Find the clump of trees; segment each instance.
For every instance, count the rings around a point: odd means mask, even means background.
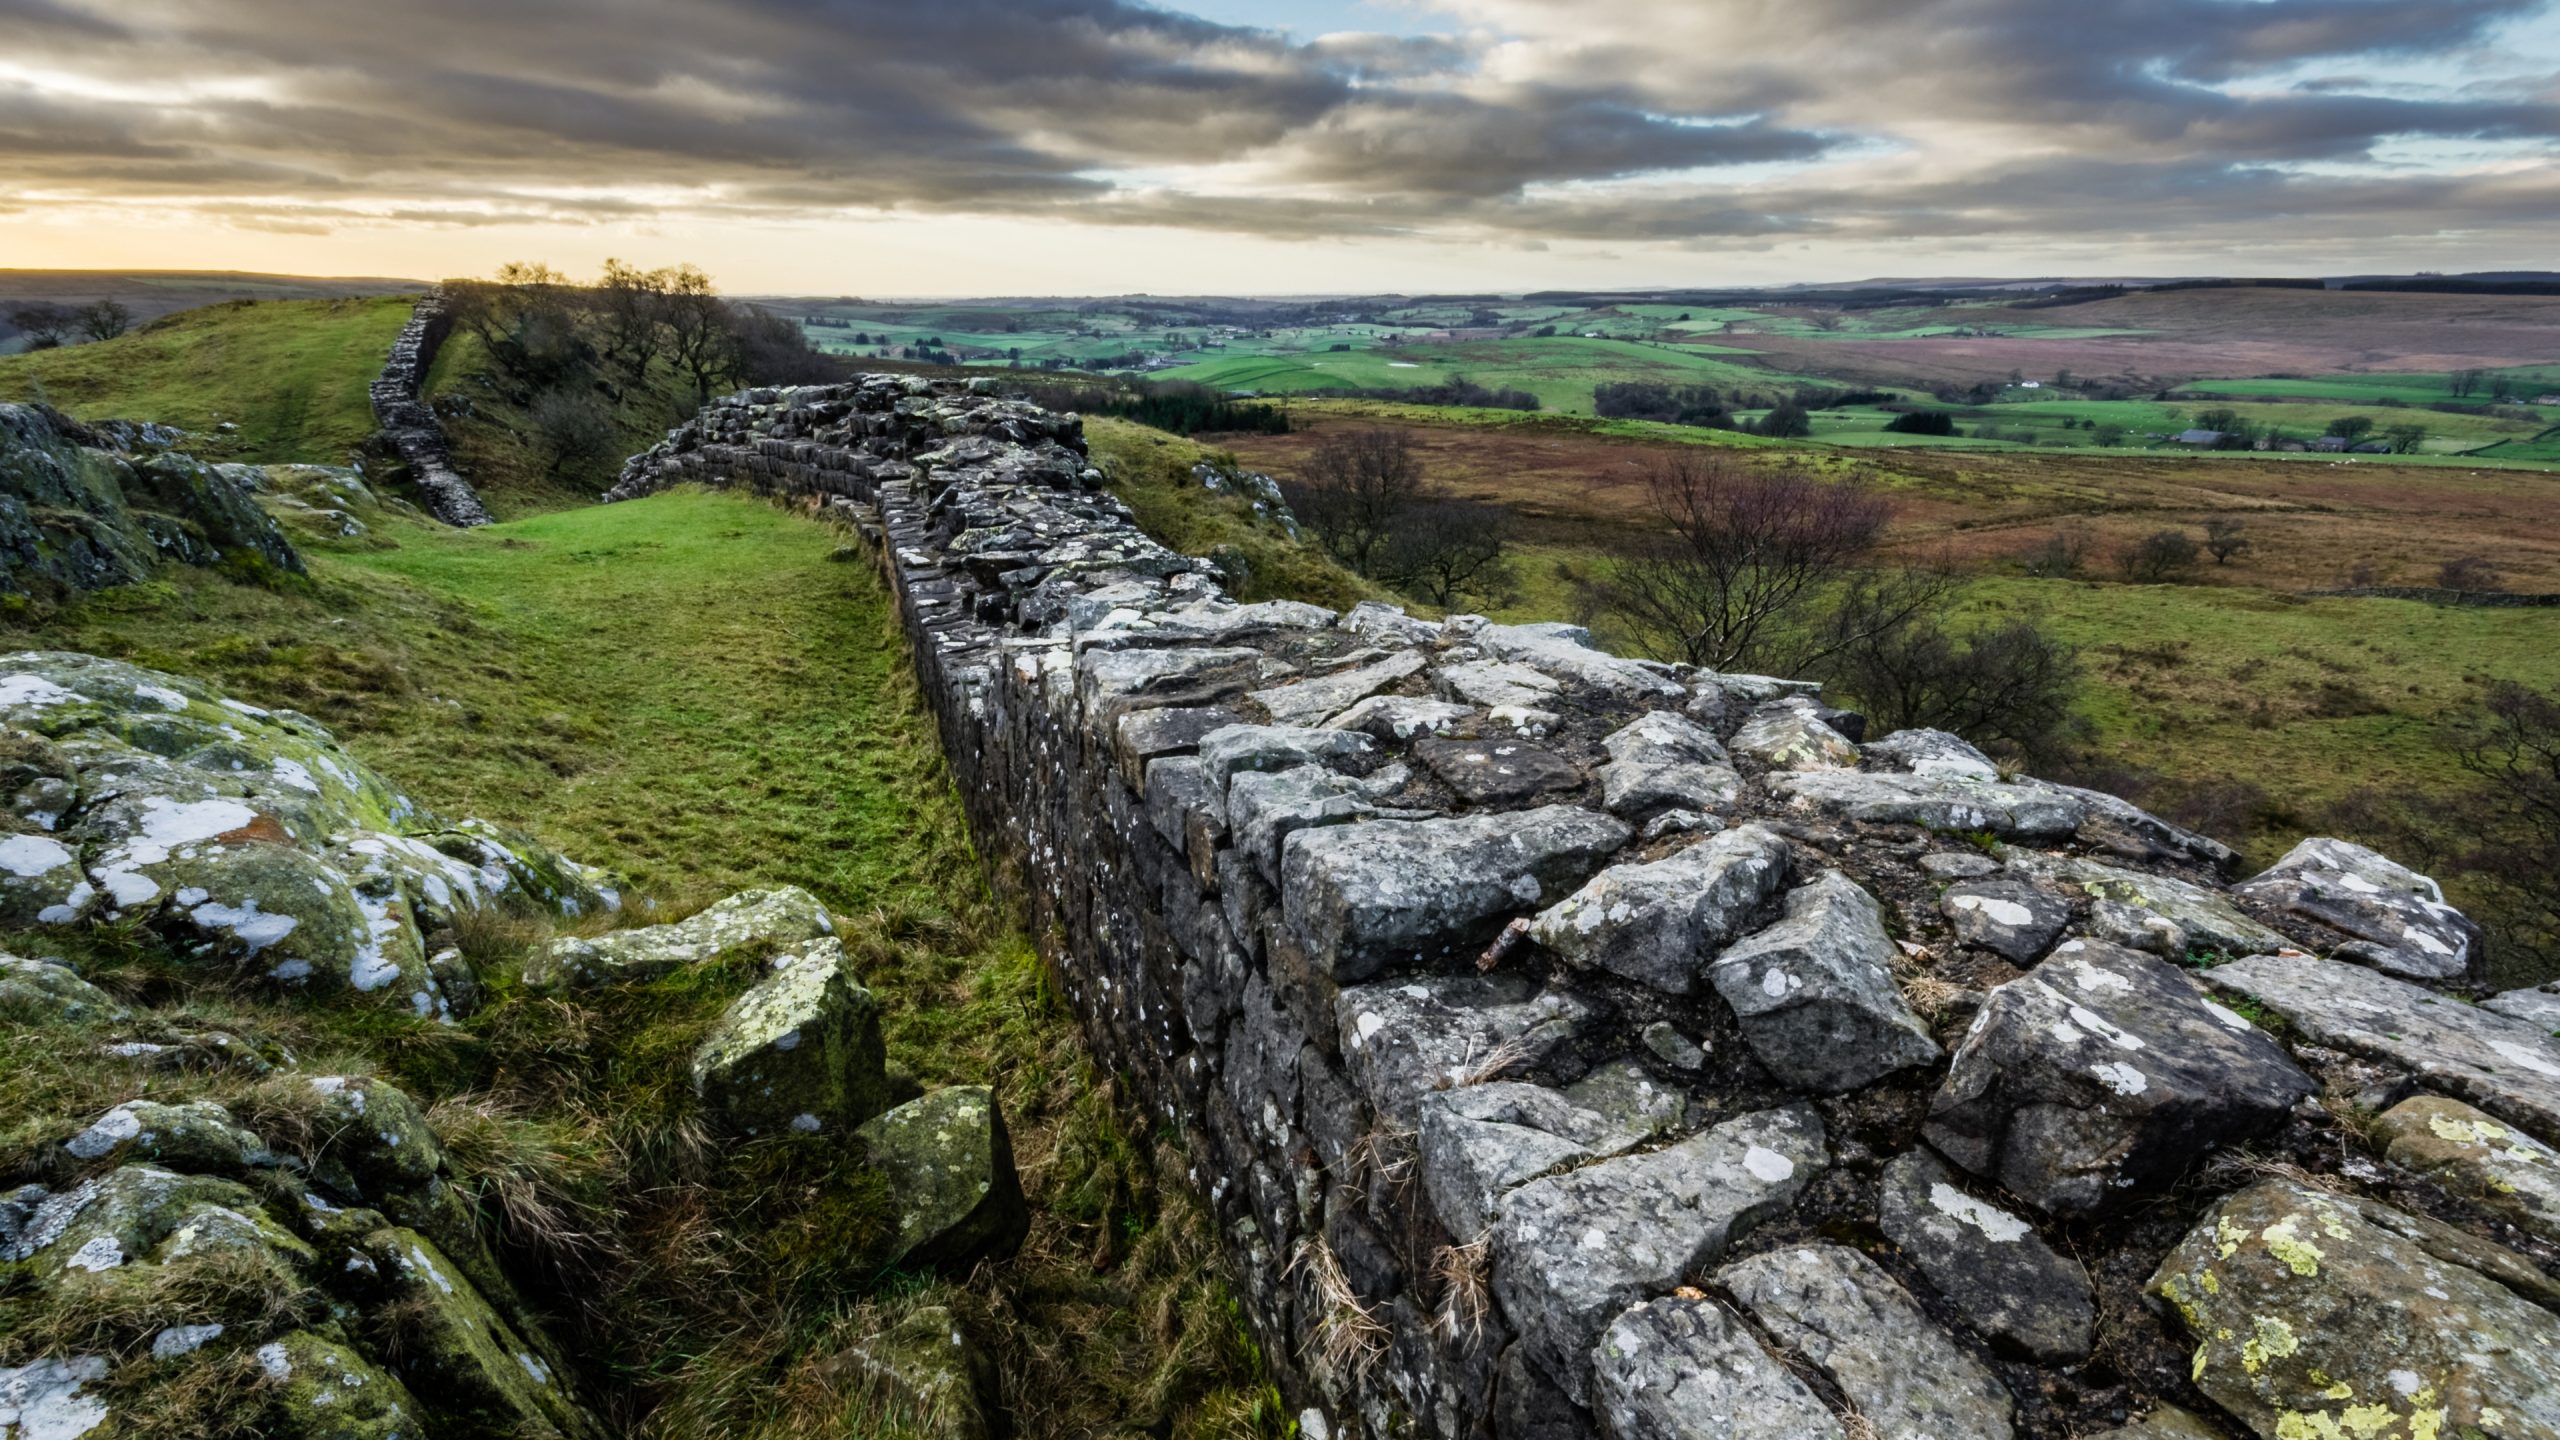
[[[1483,386],[1455,374],[1440,384],[1414,387],[1330,388],[1305,392],[1314,396],[1394,401],[1418,405],[1539,411],[1543,402],[1533,392],[1516,388]],[[1348,345],[1335,345],[1334,350],[1349,350]]]
[[[1439,606],[1453,606],[1468,597],[1494,599],[1510,589],[1511,517],[1506,509],[1455,495],[1429,482],[1423,460],[1405,431],[1382,427],[1327,433],[1282,488],[1294,514],[1336,561],[1358,574]]]
[[[488,366],[481,379],[522,415],[521,439],[545,477],[561,479],[588,474],[619,459],[627,438],[678,422],[718,392],[740,385],[823,382],[847,374],[843,362],[815,351],[792,320],[722,298],[708,274],[689,264],[649,270],[610,259],[595,282],[579,283],[544,263],[510,263],[489,280],[448,281],[446,289],[455,325],[478,342]]]
[[[1291,427],[1286,411],[1275,405],[1232,399],[1214,388],[1197,382],[1137,379],[1121,382],[1052,383],[1031,385],[1023,392],[1032,402],[1052,410],[1124,418],[1176,434],[1227,433],[1288,434]]]
[[[2121,547],[2117,556],[2118,565],[2127,580],[2137,583],[2161,583],[2181,578],[2193,569],[2201,552],[2194,538],[2181,529],[2159,530]]]
[[[130,308],[110,297],[81,306],[68,306],[47,302],[32,302],[13,308],[6,317],[12,327],[27,337],[28,350],[56,349],[80,337],[97,343],[119,337],[130,330],[133,318]]]
[[[1951,437],[1957,433],[1955,417],[1946,411],[1911,411],[1897,416],[1883,427],[1887,432],[1917,435]]]

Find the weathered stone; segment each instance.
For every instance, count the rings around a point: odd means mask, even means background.
[[[41,1358],[19,1366],[0,1367],[0,1435],[13,1440],[74,1440],[93,1431],[110,1419],[110,1406],[103,1397],[85,1392],[106,1379],[110,1367],[103,1356],[78,1356],[65,1359]]]
[[[1682,1034],[1668,1022],[1657,1021],[1646,1025],[1641,1037],[1647,1049],[1664,1063],[1678,1070],[1693,1071],[1702,1067],[1708,1057],[1705,1048]]]
[[[2157,915],[2179,927],[2190,947],[2230,956],[2264,953],[2286,948],[2291,944],[2285,936],[2248,917],[2220,893],[2189,882],[2072,857],[2013,850],[2008,859],[2011,870],[2044,881],[2077,886],[2094,901],[2125,904]]]
[[[2303,840],[2266,871],[2233,888],[2237,894],[2312,921],[2349,938],[2330,953],[2395,975],[2414,979],[2455,980],[2475,978],[2482,960],[2479,928],[2446,902],[2435,880],[2408,870],[2367,848],[2336,839],[2314,837]]]
[[[1444,1227],[1464,1244],[1493,1224],[1498,1202],[1509,1190],[1558,1168],[1616,1154],[1646,1138],[1647,1128],[1620,1124],[1544,1086],[1495,1081],[1427,1095],[1421,1104],[1417,1145],[1422,1183]]]
[[[1881,1440],[1936,1440],[1940,1437],[2008,1440],[2015,1401],[1989,1369],[1931,1323],[1904,1289],[1866,1256],[1836,1245],[1781,1248],[1726,1266],[1716,1278],[1781,1343],[1793,1349],[1828,1376]]]
[[[1861,747],[1865,761],[1893,771],[1922,776],[1950,775],[1981,780],[1998,780],[2000,768],[1978,749],[1957,736],[1936,729],[1914,728],[1900,730]]]
[[[1552,676],[1527,666],[1494,661],[1471,661],[1438,666],[1433,674],[1438,688],[1447,697],[1483,709],[1513,708],[1538,709],[1555,702],[1563,690],[1562,684]]]
[[[1440,638],[1441,627],[1436,623],[1414,618],[1399,606],[1370,600],[1357,603],[1337,621],[1339,629],[1372,641],[1410,645],[1430,645]]]
[[[1740,1022],[1744,1039],[1764,1066],[1784,1084],[1826,1094],[1856,1088],[1899,1069],[1931,1063],[1942,1053],[1925,1026],[1911,1011],[1890,974],[1895,950],[1877,903],[1847,877],[1833,870],[1788,894],[1785,918],[1727,948],[1707,973]]]
[[[2265,1033],[2204,997],[2184,974],[2155,957],[2101,943],[2070,941],[2028,975],[1994,989],[1974,1021],[1932,1106],[1925,1134],[1948,1158],[2054,1214],[2086,1214],[2121,1204],[2159,1188],[2214,1147],[2263,1134],[2316,1087]]]
[[[2484,1002],[2482,1008],[2531,1024],[2550,1034],[2560,1037],[2560,981],[2541,986],[2507,991]]]
[[[1743,1115],[1659,1152],[1610,1160],[1521,1186],[1500,1201],[1494,1233],[1494,1286],[1505,1313],[1542,1369],[1578,1402],[1591,1397],[1592,1346],[1613,1316],[1719,1259],[1731,1242],[1788,1206],[1828,1161],[1822,1121],[1806,1107]]]
[[[1088,717],[1113,726],[1120,715],[1140,708],[1210,706],[1239,697],[1261,680],[1262,653],[1237,646],[1185,649],[1091,649],[1075,657],[1076,692]]]
[[[1291,836],[1283,852],[1283,918],[1310,954],[1330,964],[1336,980],[1360,980],[1393,963],[1423,963],[1484,944],[1508,914],[1538,906],[1584,881],[1632,834],[1618,820],[1576,807],[1552,806],[1525,812],[1415,821],[1382,820],[1356,825],[1303,830]]]
[[[1383,1116],[1406,1128],[1417,1125],[1424,1102],[1434,1091],[1475,1084],[1536,1067],[1553,1050],[1575,1036],[1592,1014],[1584,1003],[1556,990],[1540,991],[1525,979],[1511,976],[1422,977],[1345,989],[1335,1000],[1343,1063],[1353,1084]]]
[[[2226,873],[2237,863],[2237,853],[2220,842],[2172,824],[2110,793],[2038,780],[2025,782],[2085,806],[2087,813],[2075,836],[2079,841],[2119,857],[2148,863],[2167,862],[2201,866],[2219,874]]]
[[[1895,1159],[1882,1174],[1878,1210],[1881,1229],[1940,1294],[1986,1339],[2049,1364],[2073,1364],[2090,1354],[2095,1327],[2095,1299],[2083,1267],[2046,1245],[2029,1222],[1959,1189],[1954,1175],[1929,1152],[1916,1150]]]
[[[112,996],[83,980],[69,967],[0,953],[0,1018],[26,1023],[71,1023],[116,1018],[125,1012]]]
[[[1584,774],[1556,753],[1516,740],[1427,739],[1416,742],[1412,753],[1469,805],[1508,807],[1551,792],[1578,789],[1584,784]]]
[[[1132,710],[1118,718],[1113,745],[1124,776],[1135,787],[1141,785],[1153,760],[1189,756],[1197,752],[1200,741],[1210,732],[1243,721],[1237,711],[1217,707],[1172,707]]]
[[[1819,705],[1804,697],[1790,697],[1756,707],[1733,738],[1732,751],[1778,771],[1852,770],[1859,762],[1858,746],[1819,717]]]
[[[2410,1071],[2429,1087],[2455,1095],[2551,1144],[2560,1144],[2560,1042],[2535,1024],[2461,1002],[2357,966],[2298,955],[2260,955],[2207,971],[2205,981],[2220,992],[2254,998],[2285,1018],[2306,1040]]]
[[[1323,728],[1359,732],[1383,742],[1399,743],[1421,735],[1444,735],[1467,724],[1479,713],[1470,706],[1440,700],[1397,696],[1373,696],[1349,707],[1325,722]]]
[[[826,1370],[850,1378],[856,1391],[877,1402],[901,1420],[900,1434],[912,1433],[920,1440],[986,1440],[996,1432],[990,1422],[989,1398],[999,1388],[991,1360],[947,1306],[925,1305],[909,1310],[858,1339],[825,1363]]]
[[[1784,882],[1789,864],[1785,843],[1769,830],[1752,824],[1725,831],[1656,862],[1613,866],[1535,918],[1529,936],[1573,966],[1617,974],[1673,995],[1689,994],[1701,981],[1703,968],[1719,948],[1733,939]]]
[[[1617,656],[1593,647],[1588,630],[1580,626],[1540,623],[1520,625],[1489,625],[1477,634],[1475,641],[1498,660],[1519,662],[1620,700],[1685,697],[1686,689],[1667,675],[1668,666]]]
[[[2162,1404],[2134,1423],[2094,1435],[2090,1440],[2223,1440],[2223,1433],[2190,1412],[2173,1405]]]
[[[1980,779],[1957,774],[1903,775],[1840,770],[1773,776],[1771,790],[1801,809],[1864,823],[1917,825],[1953,833],[1986,833],[2013,842],[2059,841],[2072,836],[2087,813],[2085,804],[2040,787]]]
[[[1330,767],[1370,755],[1375,747],[1367,735],[1344,731],[1321,731],[1289,726],[1233,725],[1211,732],[1200,740],[1199,754],[1205,779],[1212,793],[1223,795],[1233,776],[1247,772],[1279,772],[1302,766]]]
[[[1921,857],[1919,864],[1924,872],[1937,879],[1950,882],[1977,879],[1995,874],[2001,869],[1999,862],[1978,851],[1968,850],[1933,851]]]
[[[386,1227],[365,1235],[356,1248],[390,1301],[400,1305],[407,1330],[403,1367],[414,1388],[434,1395],[438,1411],[458,1422],[494,1433],[593,1436],[600,1431],[554,1371],[553,1364],[491,1308],[458,1266],[428,1238],[408,1228]],[[328,1383],[340,1385],[334,1371]]]
[[[1611,761],[1599,769],[1605,807],[1613,813],[1632,818],[1668,807],[1711,812],[1732,806],[1742,785],[1722,744],[1710,732],[1672,712],[1654,710],[1612,734],[1603,742]]]
[[[834,936],[834,923],[823,904],[798,886],[735,893],[682,922],[617,931],[594,937],[566,937],[550,942],[527,967],[527,983],[538,986],[589,985],[644,979],[699,965],[730,953],[782,950]]]
[[[1027,1236],[1030,1217],[1014,1162],[1008,1134],[992,1092],[985,1086],[955,1086],[938,1090],[870,1120],[855,1132],[866,1148],[869,1162],[887,1176],[898,1225],[889,1264],[964,1268],[981,1257],[1009,1257]]]
[[[831,935],[785,951],[772,959],[774,971],[732,1004],[695,1051],[691,1061],[692,1086],[707,1110],[734,1131],[750,1135],[833,1131],[857,1125],[886,1109],[889,1093],[877,1003],[868,991],[854,983],[842,944]]]
[[[2197,1344],[2192,1374],[2199,1389],[2268,1440],[2329,1436],[2527,1436],[2560,1433],[2560,1319],[2545,1309],[2553,1287],[2520,1258],[2438,1224],[2370,1202],[2269,1180],[2225,1198],[2169,1253],[2150,1285],[2174,1306]]]
[[[2403,1102],[2380,1117],[2376,1131],[2390,1162],[2433,1178],[2448,1189],[2545,1240],[2560,1245],[2560,1152],[2462,1102],[2438,1096],[2418,1096]]]
[[[2032,965],[2049,950],[2071,920],[2070,906],[2050,891],[2018,878],[1972,880],[1952,886],[1940,896],[1940,907],[1961,943],[1987,949],[2018,965]]]
[[[1274,723],[1290,725],[1318,725],[1377,692],[1428,668],[1428,660],[1420,651],[1406,650],[1355,668],[1303,680],[1284,686],[1250,692],[1247,698],[1261,705]]]
[[[1239,773],[1229,783],[1226,805],[1226,829],[1235,848],[1247,858],[1266,881],[1279,883],[1284,842],[1290,835],[1307,828],[1352,823],[1375,815],[1378,808],[1365,798],[1365,786],[1355,778],[1311,765],[1282,771]]]
[[[1648,1136],[1685,1131],[1688,1119],[1688,1096],[1679,1088],[1660,1084],[1641,1062],[1631,1058],[1599,1064],[1565,1088],[1564,1094],[1577,1105],[1606,1117],[1613,1125]]]
[[[138,1099],[115,1106],[65,1142],[64,1150],[83,1164],[146,1162],[181,1171],[244,1178],[253,1170],[278,1165],[278,1159],[256,1135],[236,1123],[226,1107],[206,1100],[172,1104]]]
[[[1804,1383],[1765,1352],[1746,1326],[1717,1300],[1673,1298],[1631,1307],[1611,1322],[1592,1356],[1594,1405],[1608,1417],[1615,1440],[1717,1440],[1783,1436],[1793,1440],[1842,1440],[1846,1431]]]
[[[354,1350],[309,1331],[295,1331],[254,1351],[262,1376],[268,1381],[273,1428],[261,1432],[275,1440],[394,1440],[419,1434],[425,1412],[401,1380]]]
[[[292,574],[304,573],[303,561],[271,518],[224,469],[164,450],[125,454],[117,436],[81,424],[44,405],[0,404],[0,533],[0,587],[15,596],[56,597],[145,580],[166,561],[208,567],[234,554]]]

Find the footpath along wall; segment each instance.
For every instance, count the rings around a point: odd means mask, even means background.
[[[2357,846],[2317,839],[2235,886],[2231,851],[2106,795],[2007,775],[1957,737],[1922,730],[1874,738],[1806,686],[1608,655],[1574,628],[1230,600],[1212,566],[1149,540],[1086,459],[1079,423],[969,385],[876,375],[851,384],[728,396],[628,465],[610,500],[689,482],[744,487],[841,515],[866,535],[893,587],[979,843],[1012,882],[1101,1063],[1185,1151],[1221,1222],[1240,1297],[1310,1434],[1466,1436],[2547,1436],[2560,1433],[2560,994],[2533,990],[2462,1004],[2481,975],[2480,935],[2427,880]]]

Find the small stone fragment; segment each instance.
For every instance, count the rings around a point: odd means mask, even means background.
[[[1709,968],[1709,978],[1740,1021],[1744,1038],[1760,1061],[1785,1085],[1833,1094],[1858,1087],[1896,1070],[1930,1063],[1942,1052],[1895,985],[1890,967],[1895,951],[1876,902],[1847,877],[1833,870],[1788,895],[1784,920],[1729,947]]]
[[[1803,1381],[1772,1359],[1725,1305],[1712,1299],[1662,1299],[1626,1310],[1611,1323],[1592,1355],[1594,1408],[1608,1417],[1616,1440],[1742,1440],[1746,1437],[1785,1437],[1789,1440],[1843,1440],[1846,1431]]]
[[[2070,906],[2048,890],[2018,878],[1970,880],[1951,887],[1941,895],[1940,907],[1962,943],[1986,949],[2020,966],[2031,966],[2048,951],[2071,920]]]
[[[1784,882],[1789,864],[1786,843],[1766,828],[1752,825],[1725,831],[1652,863],[1613,866],[1534,919],[1530,937],[1576,968],[1602,970],[1644,983],[1667,994],[1684,995],[1698,987],[1705,964],[1732,939]]]
[[[857,1125],[887,1108],[886,1056],[876,999],[854,981],[841,943],[830,935],[775,956],[774,972],[732,1003],[691,1058],[692,1087],[707,1109],[734,1132],[750,1135],[833,1132]]]

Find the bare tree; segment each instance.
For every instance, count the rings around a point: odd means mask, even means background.
[[[76,322],[81,332],[94,342],[111,340],[125,334],[131,325],[132,317],[130,308],[108,297],[76,311]]]
[[[635,382],[643,379],[664,343],[666,299],[672,283],[669,270],[645,270],[609,257],[593,293],[593,307],[601,331],[603,355]]]
[[[2241,520],[2227,518],[2217,518],[2206,521],[2204,547],[2213,557],[2217,565],[2226,565],[2234,555],[2253,552],[2254,544]]]
[[[2447,559],[2438,568],[2437,583],[2440,588],[2455,591],[2488,592],[2502,591],[2507,587],[2504,577],[2486,557],[2475,553]]]
[[[2077,577],[2085,566],[2093,546],[2088,531],[2076,529],[2057,529],[2049,537],[2023,551],[2019,559],[2030,577],[2065,579]]]
[[[1808,613],[1824,588],[1873,555],[1892,512],[1888,501],[1857,483],[1826,480],[1798,467],[1759,468],[1727,452],[1689,451],[1663,459],[1648,478],[1658,532],[1622,561],[1612,586],[1612,608],[1656,654],[1722,670],[1761,657],[1785,632],[1809,630]]]
[[[2199,549],[2193,538],[2181,530],[2163,529],[2122,548],[2118,553],[2118,563],[2127,579],[2140,583],[2157,583],[2177,578],[2192,568],[2199,556]]]
[[[554,478],[618,455],[620,438],[610,406],[593,393],[568,386],[542,392],[527,411],[535,443],[546,462],[546,473]]]
[[[1291,508],[1336,560],[1363,576],[1376,575],[1399,520],[1423,495],[1424,471],[1408,434],[1398,429],[1370,428],[1327,433],[1299,468],[1295,482],[1286,488]]]
[[[2448,387],[2450,394],[2457,399],[2468,397],[2478,391],[2486,373],[2480,368],[2465,368],[2451,372]]]
[[[1511,578],[1506,554],[1510,536],[1510,513],[1499,506],[1453,497],[1428,497],[1406,510],[1396,522],[1379,558],[1378,577],[1397,588],[1445,608],[1455,605],[1463,595],[1489,596],[1507,589]]]
[[[709,276],[689,263],[668,271],[664,303],[668,357],[689,378],[696,400],[707,402],[719,383],[735,375],[738,357],[730,305],[720,298]]]
[[[75,318],[72,312],[62,306],[46,302],[30,302],[13,310],[8,317],[11,324],[28,337],[28,349],[49,349],[61,346],[74,330]]]

